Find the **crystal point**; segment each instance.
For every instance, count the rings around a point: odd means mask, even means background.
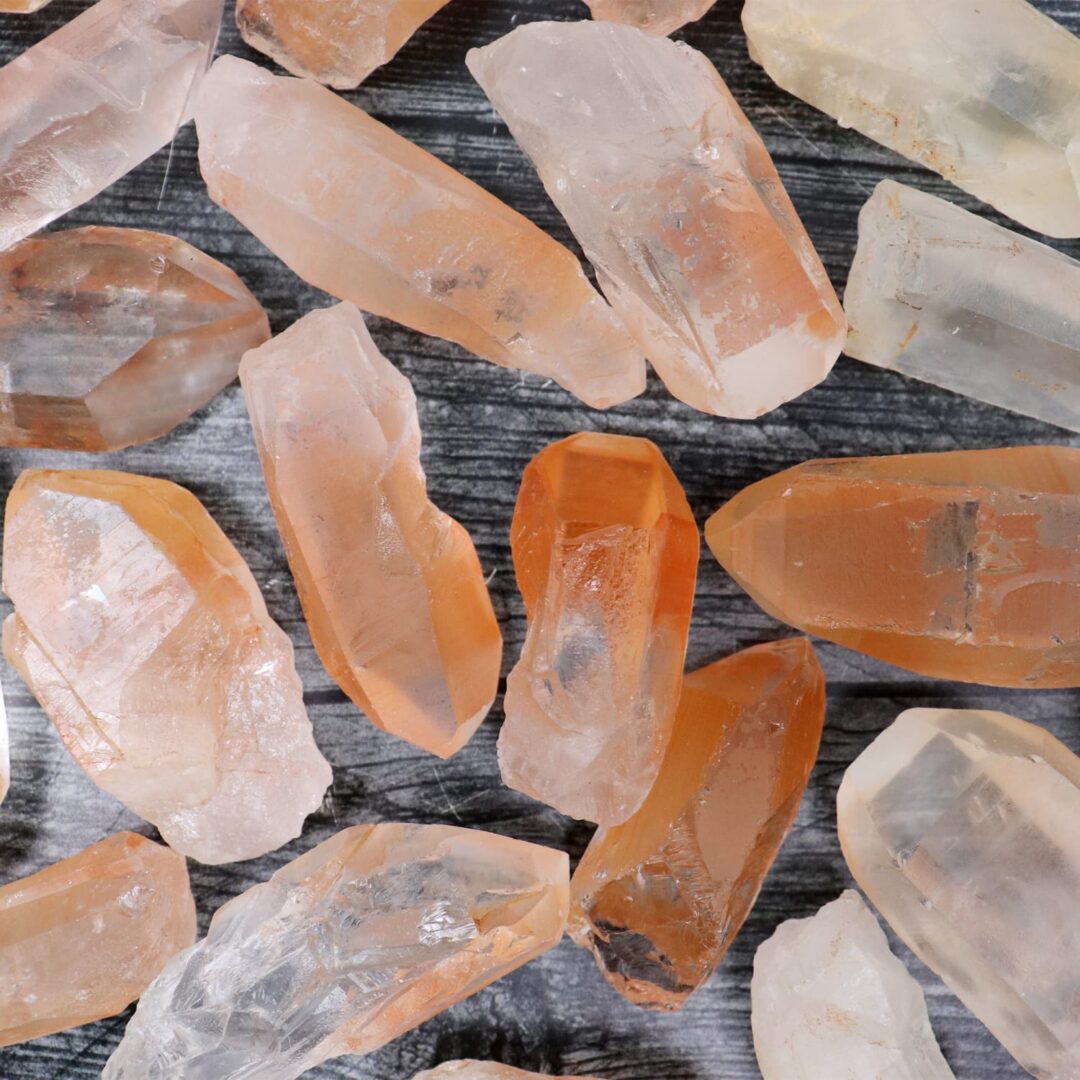
[[[171,847],[205,863],[221,863],[256,857],[299,835],[304,818],[319,806],[332,774],[314,743],[289,640],[270,618],[249,568],[195,497],[171,482],[123,473],[29,470],[20,476],[8,499],[3,542],[3,584],[16,609],[4,624],[3,651],[39,700],[72,754],[97,785],[155,824]]]
[[[594,19],[625,24],[654,35],[668,35],[688,23],[702,18],[712,7],[717,0],[585,0]]]
[[[173,961],[145,993],[121,1043],[107,1064],[102,1080],[242,1080],[290,1080],[328,1058],[374,1050],[553,947],[563,935],[568,905],[568,859],[562,852],[483,832],[440,825],[382,824],[349,828],[324,842],[217,910],[205,939]]]
[[[924,675],[1002,686],[1037,688],[1080,686],[1080,450],[1057,446],[1031,446],[990,450],[810,461],[743,489],[706,523],[706,540],[720,563],[767,613],[796,627]]]
[[[546,1074],[537,1073],[516,1068],[493,1062],[472,1060],[458,1060],[444,1063],[433,1069],[416,1074],[413,1080],[596,1080],[596,1078],[581,1076],[573,1078],[550,1077]]]
[[[29,14],[35,12],[43,7],[51,1],[49,0],[0,0],[0,13]]]

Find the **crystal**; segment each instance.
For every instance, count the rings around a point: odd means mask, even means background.
[[[679,696],[699,555],[698,529],[681,486],[658,448],[646,439],[583,432],[542,449],[525,470],[512,522],[511,541],[515,570],[529,622],[521,657],[509,676],[498,753],[503,782],[572,816],[612,826],[628,819],[643,802],[659,769],[670,738]]]
[[[416,1074],[413,1080],[596,1080],[596,1078],[581,1076],[574,1078],[559,1078],[515,1068],[498,1063],[472,1060],[458,1060],[444,1063],[433,1069]]]
[[[632,398],[644,389],[644,362],[625,329],[585,277],[575,257],[536,226],[460,174],[327,89],[305,80],[277,77],[236,57],[222,57],[212,66],[196,108],[201,167],[211,195],[305,280],[363,309],[457,343],[498,364],[550,377],[594,407],[604,407]],[[363,177],[362,197],[357,197],[357,177]]]
[[[1049,1080],[1071,1080],[1080,1075],[1080,922],[1077,918],[1080,872],[1080,760],[1045,730],[1003,713],[944,709],[913,709],[904,713],[849,766],[838,792],[838,823],[843,853],[856,880],[901,939],[942,979],[1032,1075]]]
[[[675,397],[707,413],[744,418],[755,417],[802,393],[826,377],[843,346],[845,326],[841,307],[764,146],[707,57],[689,47],[612,23],[528,23],[488,46],[468,53],[468,66],[535,165],[548,192],[596,267],[599,283]]]
[[[272,503],[316,649],[332,677],[376,725],[441,757],[449,757],[467,742],[488,712],[498,690],[502,642],[479,560],[467,531],[430,501],[420,460],[421,435],[412,385],[377,350],[356,307],[346,303],[307,315],[282,334],[244,358],[240,374]]]
[[[11,1045],[118,1014],[139,996],[175,954],[191,945],[196,935],[196,914],[184,857],[131,832],[121,832],[39,872],[0,888],[0,1032],[0,1046]]]
[[[269,338],[268,318],[259,303],[231,270],[177,238],[136,229],[93,227],[28,238],[0,256],[0,445],[98,451],[122,448],[166,434],[235,378],[242,353]]]
[[[845,294],[845,308],[850,326],[847,355],[1080,432],[1080,319],[1077,315],[1077,297],[1080,293],[1080,264],[1053,249],[980,218],[937,197],[885,179],[862,209],[859,220],[859,244]]]
[[[604,976],[625,997],[643,1007],[677,1009],[712,975],[739,931],[796,816],[802,794],[815,761],[825,713],[825,678],[809,641],[801,637],[752,647],[685,677],[670,746],[651,791],[637,813],[623,824],[596,833],[572,879],[570,933],[578,944],[591,949]]]
[[[1080,236],[1080,176],[1069,169],[1068,146],[1080,127],[1080,40],[1024,0],[911,0],[901,5],[883,0],[746,0],[742,16],[752,58],[783,88],[872,139],[934,171],[1033,230],[1060,237]]]
[[[446,4],[447,0],[319,0],[237,0],[236,22],[245,41],[297,76],[310,78],[338,89],[355,88],[377,68],[389,61],[422,24]]]
[[[330,1057],[371,1052],[556,945],[563,934],[568,904],[568,861],[565,853],[489,833],[442,825],[380,824],[349,827],[218,909],[205,939],[173,960],[144,995],[122,1041],[106,1066],[102,1080],[242,1080],[290,1080]]]
[[[688,23],[702,18],[712,7],[717,0],[585,0],[594,19],[630,25],[648,33],[659,35],[668,35]]]
[[[71,753],[97,785],[158,827],[167,844],[207,864],[254,858],[298,836],[305,816],[319,807],[332,773],[315,746],[288,637],[270,618],[249,568],[194,495],[167,481],[118,472],[28,470],[19,477],[8,499],[3,544],[3,587],[16,607],[3,628],[3,651],[40,701]]]
[[[45,6],[51,0],[0,0],[0,13],[7,13],[26,14],[35,12]]]
[[[933,1032],[921,987],[889,948],[884,932],[857,892],[849,890],[808,918],[787,920],[757,949],[751,986],[754,1043],[763,1080],[837,1080],[839,1076],[872,1080],[953,1080],[954,1075],[942,1055]]]
[[[745,488],[706,523],[706,540],[720,563],[767,613],[796,627],[921,674],[990,685],[1036,688],[1080,686],[1080,450],[1059,446],[1029,446],[1004,449],[810,461]]]
[[[222,17],[223,0],[100,0],[0,69],[0,251],[96,195],[168,143],[189,116],[191,100],[211,56]]]

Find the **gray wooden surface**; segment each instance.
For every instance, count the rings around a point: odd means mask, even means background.
[[[754,949],[784,918],[807,916],[851,883],[835,839],[834,795],[843,769],[904,708],[921,705],[1003,709],[1043,725],[1079,752],[1078,691],[1006,691],[925,680],[825,643],[820,650],[829,681],[829,713],[821,754],[797,823],[745,928],[714,979],[677,1015],[640,1012],[607,988],[587,954],[568,943],[371,1056],[327,1063],[312,1077],[402,1080],[443,1060],[471,1055],[550,1073],[592,1074],[612,1080],[742,1080],[758,1076],[749,1029],[749,985]],[[826,384],[756,423],[727,422],[696,413],[672,400],[654,378],[645,396],[607,413],[592,412],[555,386],[486,364],[447,344],[374,319],[372,330],[382,349],[413,379],[421,405],[425,460],[433,499],[470,529],[487,572],[506,641],[506,670],[516,657],[525,631],[522,608],[514,585],[507,536],[519,476],[529,458],[548,442],[583,428],[649,436],[666,451],[700,520],[749,482],[809,458],[1071,441],[1066,433],[842,358]],[[216,868],[190,866],[203,926],[217,906],[346,824],[390,820],[461,823],[563,848],[578,857],[591,830],[500,786],[495,757],[500,703],[466,749],[445,764],[373,729],[331,682],[313,653],[271,515],[238,387],[232,386],[168,438],[121,454],[98,456],[0,450],[0,497],[26,465],[106,466],[171,478],[196,492],[248,560],[275,616],[292,636],[319,745],[336,769],[332,794],[295,844],[255,862]],[[573,242],[533,173],[462,65],[467,47],[494,39],[521,20],[584,17],[577,0],[453,0],[390,64],[349,97],[482,184],[572,246]],[[711,57],[764,137],[835,283],[841,288],[854,250],[857,210],[880,177],[893,176],[978,208],[972,200],[780,91],[748,59],[735,0],[720,0],[709,16],[680,35]],[[120,828],[153,831],[95,788],[65,752],[42,712],[10,667],[2,675],[11,725],[12,791],[0,811],[0,883],[33,872]],[[131,224],[177,234],[231,265],[266,305],[276,332],[329,298],[299,281],[234,220],[209,202],[196,169],[194,132],[181,131],[171,154],[161,153],[60,224]],[[767,618],[704,552],[688,663],[694,666],[789,631]],[[126,1015],[0,1051],[0,1080],[96,1076],[123,1031]],[[1002,1080],[1026,1075],[937,979],[899,950],[926,988],[932,1019],[946,1055],[960,1080]],[[57,0],[33,17],[0,16],[0,62],[6,62],[84,8],[82,0]],[[1040,0],[1039,7],[1080,33],[1080,0]],[[231,24],[231,2],[221,49],[262,60],[243,46]],[[1080,257],[1076,243],[1057,245]]]

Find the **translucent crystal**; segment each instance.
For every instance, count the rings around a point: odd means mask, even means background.
[[[0,13],[32,13],[44,7],[51,0],[0,0]]]
[[[668,35],[689,22],[701,19],[717,0],[585,0],[594,19],[626,24],[652,34]]]

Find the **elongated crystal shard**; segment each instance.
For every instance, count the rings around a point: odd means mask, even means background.
[[[44,707],[73,756],[98,786],[156,825],[170,846],[205,863],[230,862],[266,854],[299,834],[305,817],[319,806],[332,773],[314,743],[289,640],[270,618],[249,568],[197,499],[173,483],[124,473],[29,470],[20,476],[8,499],[3,540],[3,587],[16,606],[3,628],[3,651]]]
[[[211,57],[222,18],[223,0],[100,0],[0,70],[0,251],[93,197],[168,143],[189,116],[194,93]]]
[[[461,1060],[444,1063],[433,1069],[416,1074],[413,1080],[571,1080],[571,1078],[558,1078],[516,1068],[493,1062],[470,1060]],[[595,1080],[595,1078],[580,1076],[575,1080]]]
[[[644,361],[623,326],[585,277],[576,258],[544,232],[459,173],[328,90],[309,81],[278,77],[235,57],[221,57],[205,81],[197,108],[200,164],[212,198],[238,218],[301,277],[337,297],[421,331],[452,340],[494,363],[550,377],[592,406],[605,407],[632,398],[644,389]]]
[[[369,1053],[556,945],[563,934],[568,904],[568,859],[562,852],[487,833],[439,825],[383,824],[347,828],[217,910],[205,939],[173,960],[144,995],[123,1039],[105,1068],[102,1080],[291,1080],[321,1062],[344,1054]]]
[[[838,824],[843,852],[854,877],[898,935],[943,980],[1031,1074],[1044,1080],[1070,1080],[1080,1074],[1080,926],[1076,914],[1080,887],[1080,760],[1048,732],[1004,713],[940,709],[917,709],[904,712],[846,771],[838,793]]]
[[[690,47],[611,23],[545,23],[526,24],[488,46],[468,53],[468,66],[539,171],[545,187],[596,268],[599,283],[675,397],[703,411],[730,417],[753,418],[804,392],[827,376],[846,337],[843,313],[822,266],[794,210],[765,147],[708,59]]]
[[[585,0],[594,19],[626,24],[651,34],[668,35],[688,23],[700,19],[714,4],[717,0]]]
[[[377,726],[445,758],[465,744],[485,717],[498,690],[502,642],[479,560],[467,531],[430,502],[420,461],[420,430],[412,385],[378,351],[358,310],[348,303],[307,315],[285,332],[243,359],[241,377],[271,500],[316,649],[332,677]]]

